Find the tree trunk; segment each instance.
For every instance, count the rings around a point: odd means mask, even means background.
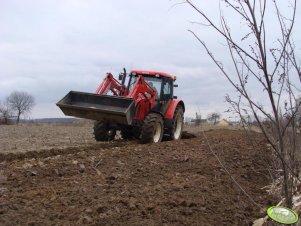
[[[283,183],[285,196],[286,202],[286,204],[288,208],[292,208],[292,196],[290,192],[289,191],[289,175],[287,167],[285,163],[283,162],[282,161],[283,175],[284,176]]]
[[[19,124],[20,118],[20,114],[22,113],[18,112],[17,119],[17,124]]]

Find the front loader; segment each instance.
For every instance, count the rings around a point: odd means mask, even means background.
[[[177,140],[181,138],[182,134],[185,107],[184,102],[173,95],[174,84],[176,77],[161,72],[134,70],[127,74],[124,68],[124,72],[119,74],[119,81],[115,79],[111,73],[108,73],[103,81],[98,87],[95,93],[87,93],[71,91],[61,100],[56,105],[62,110],[65,115],[95,120],[94,129],[94,136],[97,141],[109,141],[113,140],[118,129],[124,139],[138,138],[143,143],[156,143],[161,141],[163,137],[172,140]]]

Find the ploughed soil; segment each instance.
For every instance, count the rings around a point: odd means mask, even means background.
[[[267,167],[270,154],[270,150],[260,133],[252,133],[247,137],[244,131],[226,130],[214,130],[198,134],[195,138],[151,144],[141,145],[135,141],[126,141],[118,140],[113,142],[91,143],[76,147],[52,148],[41,151],[37,149],[22,153],[0,154],[0,225],[250,225],[256,219],[265,215],[264,211],[270,205],[276,204],[278,200],[271,196],[262,188],[270,183],[270,179]],[[249,197],[233,181],[217,159],[216,155],[225,166],[230,174],[245,191]]]

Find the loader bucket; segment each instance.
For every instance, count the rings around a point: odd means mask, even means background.
[[[131,125],[135,112],[135,108],[134,99],[125,97],[104,95],[89,93],[78,92],[74,91],[70,91],[65,97],[56,104],[63,112],[65,115],[78,117],[81,118],[90,119],[99,121],[103,121],[122,124]]]

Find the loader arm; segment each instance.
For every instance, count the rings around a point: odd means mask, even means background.
[[[129,93],[127,97],[129,98],[133,98],[135,102],[136,110],[135,116],[134,120],[144,120],[144,119],[146,115],[155,105],[156,94],[156,90],[149,85],[144,79],[143,76],[139,75],[137,80],[134,86]]]
[[[105,78],[101,84],[98,87],[96,91],[96,94],[107,94],[109,90],[110,91],[116,96],[126,96],[127,92],[125,86],[123,85],[118,81],[117,81],[111,73],[107,73],[107,74]]]

